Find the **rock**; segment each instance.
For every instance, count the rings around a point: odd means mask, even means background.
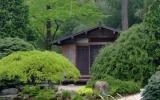
[[[28,94],[24,94],[23,99],[24,100],[29,100],[29,95]]]
[[[49,84],[40,84],[39,86],[41,89],[48,88],[49,88]]]
[[[1,94],[4,95],[16,95],[18,93],[18,89],[14,88],[9,88],[11,89],[5,89],[1,91]]]
[[[23,100],[21,99],[15,99],[17,98],[17,94],[15,95],[2,95],[0,96],[0,100]]]
[[[108,91],[108,87],[109,87],[108,83],[104,81],[97,81],[94,86],[94,89],[95,91],[100,93],[101,95],[106,96]]]

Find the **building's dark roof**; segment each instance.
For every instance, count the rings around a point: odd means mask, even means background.
[[[97,26],[86,30],[84,30],[80,32],[66,36],[57,40],[52,43],[55,44],[59,44],[64,41],[75,37],[79,35],[85,34],[89,32],[90,31],[97,29],[102,29],[103,28],[104,29],[111,30],[115,32],[120,32],[120,30],[109,27],[105,26]]]

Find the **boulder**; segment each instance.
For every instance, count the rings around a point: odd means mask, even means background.
[[[14,95],[18,94],[18,89],[14,88],[8,88],[10,89],[5,89],[1,91],[1,94],[4,95]]]
[[[108,83],[104,81],[97,81],[94,86],[94,89],[95,91],[100,93],[101,95],[106,96],[108,91],[108,87],[109,87]]]

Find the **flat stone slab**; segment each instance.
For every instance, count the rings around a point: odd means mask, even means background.
[[[141,97],[142,99],[140,92],[139,94],[131,95],[132,96],[123,97],[120,99],[117,100],[141,100]]]
[[[12,100],[17,97],[18,93],[17,95],[0,95],[0,100]]]
[[[83,86],[71,85],[65,85],[67,86],[61,85],[58,86],[58,91],[64,90],[65,91],[76,91],[82,87],[85,87]]]
[[[15,88],[11,88],[7,89],[3,89],[1,92],[1,95],[16,95],[18,92],[19,91]]]

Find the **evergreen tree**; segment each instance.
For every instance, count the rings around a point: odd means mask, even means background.
[[[0,0],[0,36],[3,37],[15,37],[26,38],[26,32],[28,31],[27,28],[28,26],[27,25],[29,21],[28,18],[28,8],[25,4],[24,6],[24,0]]]
[[[159,21],[160,15],[160,0],[155,0],[152,4],[148,9],[149,10],[146,14],[145,17],[144,22],[146,29],[150,34],[154,35],[153,39],[150,43],[149,52],[148,50],[150,56],[151,55],[153,58],[153,60],[156,65],[160,65],[160,19]]]

